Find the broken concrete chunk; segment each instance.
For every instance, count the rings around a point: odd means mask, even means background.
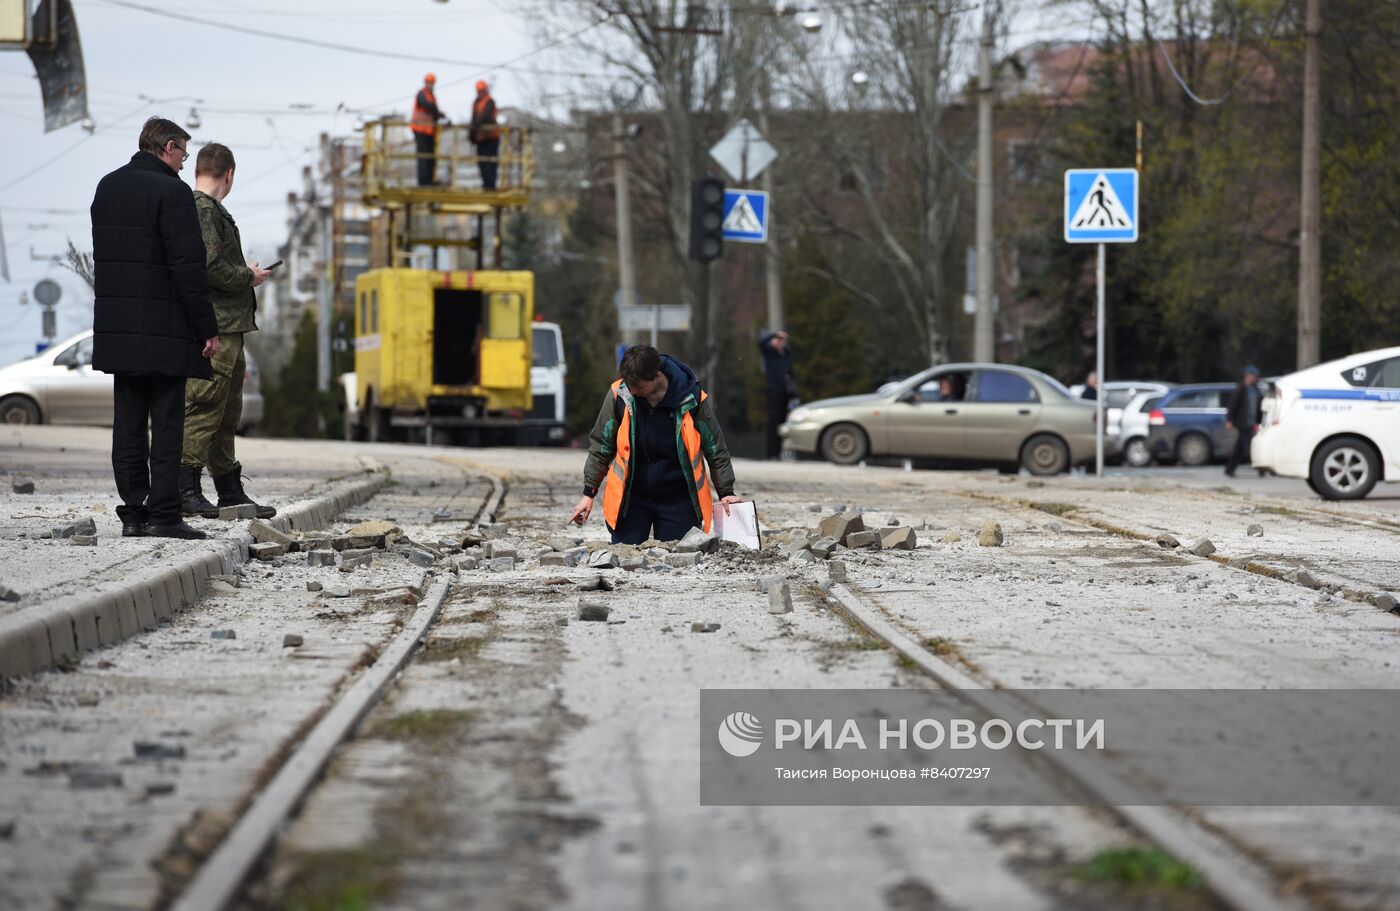
[[[616,568],[619,564],[618,558],[612,551],[604,549],[591,554],[588,559],[588,566],[591,568]]]
[[[792,562],[802,564],[811,564],[818,561],[818,557],[809,550],[803,549],[793,551],[788,559]]]
[[[256,518],[256,507],[252,504],[242,504],[238,505],[219,507],[219,520],[230,521],[252,519]]]
[[[620,566],[623,570],[632,571],[640,570],[646,568],[648,559],[644,556],[638,556],[621,560]]]
[[[145,790],[146,796],[166,796],[174,793],[176,789],[175,783],[167,781],[148,782]]]
[[[1382,593],[1376,597],[1375,605],[1387,611],[1400,613],[1400,602],[1397,601],[1396,597],[1388,593]]]
[[[485,546],[485,552],[486,556],[493,559],[496,558],[507,557],[514,558],[518,556],[518,552],[515,545],[499,541],[490,541]]]
[[[348,598],[351,594],[351,589],[347,586],[329,583],[324,586],[323,592],[324,596],[332,598]]]
[[[689,552],[687,553],[668,553],[665,558],[665,565],[677,568],[685,568],[699,566],[702,556],[699,552]]]
[[[833,560],[828,562],[827,566],[828,570],[828,578],[833,582],[845,582],[847,578],[847,568],[845,562],[838,560]]]
[[[262,560],[271,560],[285,553],[286,547],[280,543],[270,542],[263,543],[255,543],[249,546],[249,551],[250,557]]]
[[[780,574],[768,574],[759,577],[757,586],[759,591],[765,594],[774,586],[781,584],[785,584],[787,581],[786,577]]]
[[[579,584],[579,589],[586,591],[614,591],[614,585],[602,576],[596,576]]]
[[[711,633],[717,631],[721,628],[721,624],[710,622],[693,622],[691,625],[691,632],[696,633]]]
[[[697,552],[702,553],[713,553],[718,549],[719,539],[715,534],[704,532],[702,528],[692,527],[675,546],[676,552],[681,553]]]
[[[98,540],[95,535],[81,534],[74,534],[71,539],[71,544],[78,546],[96,546]]]
[[[183,759],[186,755],[185,747],[180,744],[172,744],[156,741],[134,741],[133,746],[134,754],[137,758],[146,759]]]
[[[1264,534],[1264,529],[1262,525],[1258,524],[1250,524],[1247,529],[1247,536],[1258,536],[1262,537]]]
[[[607,605],[597,602],[580,599],[577,608],[577,618],[581,621],[590,621],[599,622],[606,621],[611,610]]]
[[[419,597],[407,587],[397,587],[375,594],[371,599],[372,603],[381,605],[400,604],[414,606],[419,603]]]
[[[1155,538],[1155,542],[1161,547],[1167,549],[1174,549],[1180,547],[1180,541],[1170,534],[1164,533]]]
[[[390,538],[396,538],[402,536],[402,529],[394,523],[387,520],[369,520],[360,523],[346,531],[345,537],[351,539],[347,544],[353,547],[374,547],[380,549],[386,548]]]
[[[515,568],[515,559],[512,557],[497,557],[489,560],[485,568],[492,572],[501,572],[510,571]]]
[[[818,530],[820,536],[833,538],[843,545],[850,546],[847,539],[850,534],[863,531],[865,527],[862,516],[857,513],[838,512],[821,520]]]
[[[830,557],[835,551],[838,546],[837,540],[833,537],[821,537],[814,541],[809,548],[812,553],[819,557],[826,559]]]
[[[880,549],[881,545],[880,534],[876,531],[858,531],[848,534],[844,543],[848,548],[855,549],[865,548]]]
[[[81,767],[68,771],[69,787],[76,789],[88,789],[119,788],[123,786],[123,778],[120,773],[102,768]]]
[[[660,560],[664,560],[665,556],[670,552],[666,549],[661,547],[654,547],[648,549],[645,553],[645,555],[653,559]]]
[[[229,640],[237,639],[236,631],[232,629],[223,629],[221,630],[216,630],[211,632],[210,637],[214,639]]]
[[[78,531],[76,523],[66,525],[53,527],[51,533],[51,538],[57,540],[71,538]]]
[[[376,551],[370,547],[360,549],[348,549],[341,552],[341,570],[347,572],[357,568],[370,566]]]
[[[1310,589],[1317,589],[1321,586],[1317,579],[1306,570],[1300,569],[1293,574],[1293,581],[1298,584]]]
[[[264,520],[254,518],[249,524],[248,531],[256,542],[281,545],[284,553],[296,544],[296,540],[291,536],[281,531]]]
[[[282,644],[282,648],[299,647],[304,644],[304,637],[299,634],[290,634],[284,634]]]
[[[1190,553],[1203,557],[1207,557],[1216,551],[1215,545],[1208,538],[1202,538],[1195,543],[1190,549]]]
[[[942,537],[941,542],[945,544],[954,544],[960,542],[961,536],[956,532],[949,532]]]
[[[767,592],[769,601],[768,609],[770,613],[777,614],[791,613],[793,609],[789,585],[784,581],[770,587]]]
[[[25,478],[15,478],[12,483],[12,491],[17,494],[33,494],[35,491],[35,484],[31,479]]]
[[[1004,542],[1004,537],[1000,524],[992,521],[989,521],[983,525],[979,532],[978,539],[978,545],[985,547],[994,547],[1001,546]]]
[[[882,538],[881,545],[883,549],[892,550],[901,550],[912,551],[917,545],[917,538],[914,528],[907,526],[901,526],[894,529]]]
[[[551,552],[540,555],[540,566],[554,566],[571,567],[575,565],[575,561],[572,554],[564,552]]]
[[[435,556],[430,552],[422,548],[414,547],[409,550],[407,556],[408,560],[413,564],[425,567],[431,567],[436,561]]]
[[[480,564],[479,558],[474,556],[458,556],[454,562],[455,568],[459,571],[472,571],[478,569]]]
[[[0,585],[0,601],[10,602],[11,603],[18,602],[21,598],[20,593],[3,585]]]
[[[335,550],[311,550],[307,552],[307,565],[315,567],[335,566]]]
[[[306,590],[309,592],[317,592],[322,591],[323,587],[321,582],[313,580],[306,582]]]

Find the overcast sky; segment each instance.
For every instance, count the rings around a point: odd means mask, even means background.
[[[206,141],[229,145],[237,158],[235,188],[226,203],[240,227],[244,245],[267,262],[286,236],[286,193],[299,189],[301,166],[312,163],[319,133],[348,134],[356,111],[407,113],[426,70],[437,73],[439,103],[453,120],[469,119],[474,80],[489,77],[498,105],[528,107],[542,97],[558,100],[576,80],[530,69],[566,66],[549,50],[533,54],[541,40],[526,0],[305,0],[279,5],[272,0],[74,0],[96,133],[89,135],[77,124],[44,134],[40,92],[27,54],[0,51],[0,214],[12,281],[0,284],[0,365],[31,355],[41,327],[37,304],[19,307],[19,295],[47,276],[65,287],[58,309],[59,340],[90,326],[90,295],[75,276],[44,257],[62,253],[70,236],[82,250],[92,246],[87,211],[97,180],[131,158],[143,120],[156,113],[185,124],[192,107],[199,112],[190,152]],[[314,46],[311,41],[371,49],[405,59]],[[272,33],[292,40],[238,33],[209,23]],[[1022,21],[1034,24],[1040,4],[1027,1]],[[193,154],[181,176],[193,185]],[[517,60],[509,70],[492,66]]]

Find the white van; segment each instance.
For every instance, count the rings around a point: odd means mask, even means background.
[[[1361,353],[1281,377],[1275,383],[1261,430],[1250,447],[1253,466],[1283,476],[1305,478],[1316,493],[1327,499],[1361,499],[1380,481],[1400,481],[1400,346]]]

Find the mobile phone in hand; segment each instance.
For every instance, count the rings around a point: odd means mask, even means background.
[[[266,267],[262,267],[267,271],[270,272],[278,268],[283,264],[283,260],[279,260]]]

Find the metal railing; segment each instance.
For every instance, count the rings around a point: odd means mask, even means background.
[[[415,135],[410,129],[408,121],[383,119],[364,124],[363,181],[365,202],[378,205],[391,205],[399,201],[413,201],[426,195],[439,196],[444,203],[456,199],[466,204],[505,206],[523,205],[534,175],[534,158],[528,129],[497,125],[500,136],[499,152],[494,156],[481,156],[469,138],[467,124],[440,125],[436,135],[436,154],[419,156]],[[432,185],[419,185],[419,160],[433,158]],[[495,188],[489,190],[483,186],[482,164],[494,164],[497,168]]]

